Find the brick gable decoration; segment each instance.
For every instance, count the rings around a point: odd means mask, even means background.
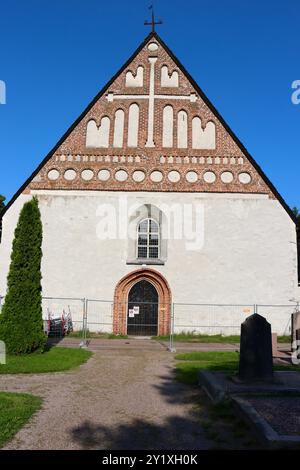
[[[230,134],[218,116],[205,100],[201,91],[156,33],[151,33],[130,60],[96,98],[75,124],[73,128],[46,159],[24,190],[37,189],[143,191],[162,191],[260,193],[274,197],[274,192],[264,177]]]

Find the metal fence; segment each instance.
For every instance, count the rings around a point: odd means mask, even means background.
[[[280,305],[246,304],[237,305],[231,304],[201,304],[173,303],[170,326],[169,349],[174,351],[176,342],[183,341],[185,336],[200,335],[207,335],[212,336],[212,343],[214,335],[219,335],[226,336],[235,335],[239,336],[241,325],[246,319],[250,315],[257,313],[264,317],[271,325],[272,332],[280,336],[290,336],[292,327],[291,320],[292,314],[299,310],[299,304]]]
[[[113,329],[113,301],[105,301],[97,299],[86,299],[86,316],[85,327],[88,332],[103,333],[112,333]]]
[[[268,322],[272,324],[272,330],[280,335],[288,335],[291,331],[291,315],[297,308],[296,304],[282,305],[268,305],[246,304],[242,305],[218,304],[192,304],[174,303],[172,310],[172,327],[173,333],[192,333],[213,335],[218,334],[226,336],[239,334],[241,324],[250,314],[257,313],[266,318]]]
[[[241,323],[250,315],[256,312],[266,318],[271,325],[272,331],[280,335],[291,335],[291,315],[299,310],[299,305],[291,303],[287,305],[240,304],[176,303],[166,306],[155,304],[150,309],[146,302],[140,302],[139,311],[134,311],[135,307],[128,303],[116,306],[113,301],[109,300],[63,297],[42,297],[42,308],[45,331],[54,333],[58,335],[71,332],[76,333],[78,337],[85,340],[90,333],[113,333],[113,318],[114,310],[122,311],[123,319],[127,318],[124,333],[139,335],[143,330],[145,335],[151,336],[158,328],[160,321],[159,315],[162,310],[166,310],[170,312],[169,324],[164,326],[168,333],[171,346],[176,340],[179,334],[226,335],[239,335]],[[138,326],[135,330],[130,327],[134,317],[138,318],[134,324]],[[0,295],[0,314],[4,298]],[[158,309],[157,320],[152,312]],[[151,315],[151,322],[147,322],[149,311]],[[139,323],[145,329],[139,328]]]
[[[50,336],[64,336],[65,333],[78,332],[83,332],[84,328],[84,316],[86,308],[86,302],[84,298],[52,297],[42,297],[42,312],[45,332]]]
[[[245,317],[254,313],[254,305],[249,305],[204,304],[174,303],[172,310],[172,329],[175,334],[182,333],[216,335],[214,334],[228,335],[239,334],[240,325],[244,321]]]

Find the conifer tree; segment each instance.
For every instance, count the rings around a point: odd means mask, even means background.
[[[3,307],[0,316],[0,339],[4,341],[6,345],[7,352],[11,354],[18,354],[29,353],[39,349],[43,351],[46,341],[46,337],[43,330],[41,286],[42,230],[41,218],[37,198],[33,199],[25,203],[21,211],[15,232],[14,237],[11,256],[11,262],[7,282],[7,291]]]
[[[1,211],[4,209],[5,205],[4,202],[6,198],[0,194],[0,213],[1,215]]]

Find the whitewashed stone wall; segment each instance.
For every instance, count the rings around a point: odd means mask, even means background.
[[[9,268],[12,245],[12,242],[14,237],[14,233],[19,216],[21,210],[25,202],[31,199],[32,195],[20,195],[3,218],[2,223],[2,238],[0,246],[0,295],[4,295],[6,291],[6,280]]]
[[[234,304],[289,304],[290,299],[299,297],[296,270],[297,266],[295,229],[292,221],[279,203],[263,195],[156,193],[131,193],[84,191],[36,191],[39,200],[43,223],[43,257],[42,268],[43,295],[57,297],[84,297],[109,301],[113,299],[115,286],[123,276],[140,267],[126,264],[128,257],[128,241],[125,235],[123,239],[101,240],[97,237],[97,225],[102,218],[96,212],[102,204],[110,204],[117,209],[121,197],[129,204],[153,204],[160,208],[164,204],[198,204],[204,208],[204,246],[198,251],[186,250],[186,240],[168,240],[167,261],[163,266],[150,266],[163,274],[171,287],[173,302],[189,303]],[[4,216],[2,242],[0,246],[0,294],[5,293],[5,289],[14,229],[21,207],[31,196],[22,194]],[[201,310],[195,307],[178,309],[178,323],[185,322],[192,325],[201,324]],[[279,311],[275,327],[279,334],[286,331],[287,316],[280,318]],[[228,321],[228,314],[220,312],[215,319],[220,325]]]

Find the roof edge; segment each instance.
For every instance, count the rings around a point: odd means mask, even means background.
[[[25,181],[21,187],[16,192],[5,206],[5,207],[0,214],[0,221],[7,211],[28,185],[41,169],[50,159],[59,147],[86,115],[94,105],[101,97],[107,90],[115,80],[128,66],[135,58],[151,38],[156,35],[155,32],[150,32],[130,57],[104,86],[96,95],[75,121],[73,123],[62,136],[53,148],[52,148],[33,172]]]
[[[264,181],[281,204],[297,227],[299,228],[297,219],[292,210],[270,180],[233,131],[200,87],[185,68],[179,60],[156,32],[150,32],[130,57],[115,74],[97,94],[79,116],[68,129],[59,140],[55,146],[51,149],[38,166],[9,201],[0,214],[0,221],[9,208],[48,161],[64,141],[70,134],[115,80],[135,58],[151,38],[155,38],[167,52],[171,57],[178,67],[186,76],[192,85],[197,91],[203,100],[221,123],[234,141],[260,175]]]
[[[297,227],[297,220],[295,215],[290,207],[264,172],[243,144],[232,130],[225,120],[200,87],[190,74],[185,68],[179,60],[169,48],[158,34],[154,31],[153,35],[160,43],[166,50],[180,69],[186,76],[206,104],[215,115],[238,146],[248,159],[253,166],[257,171],[279,201],[288,214]]]

